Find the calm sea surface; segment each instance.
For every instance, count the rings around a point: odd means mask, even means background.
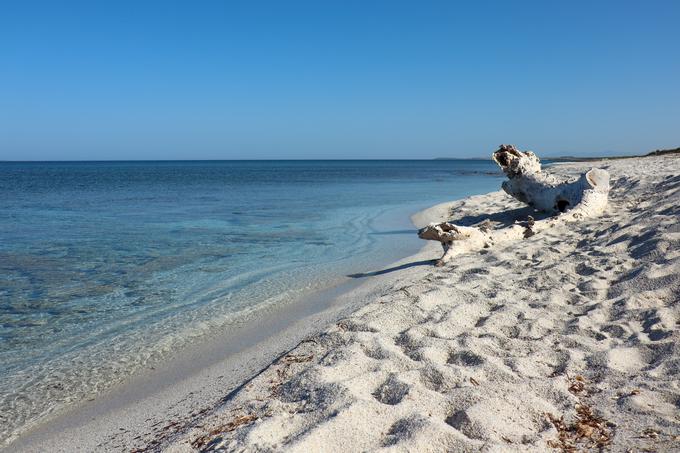
[[[347,280],[346,274],[373,270],[416,251],[421,245],[408,216],[432,204],[498,189],[500,175],[491,161],[432,161],[263,161],[0,163],[0,440],[69,402],[93,395],[154,361],[166,359],[172,351],[219,329],[223,330],[274,305],[284,304]]]

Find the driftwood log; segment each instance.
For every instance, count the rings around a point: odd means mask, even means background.
[[[522,152],[511,145],[501,145],[499,149],[493,153],[492,158],[501,168],[508,178],[501,186],[507,194],[539,211],[548,213],[554,216],[535,221],[530,215],[526,220],[505,228],[495,229],[483,223],[479,226],[463,226],[448,222],[430,224],[418,232],[421,239],[440,241],[444,251],[443,257],[436,262],[440,267],[459,254],[493,246],[497,244],[524,239],[562,222],[576,221],[601,214],[606,207],[609,189],[609,175],[607,171],[594,168],[574,179],[561,178],[542,171],[539,159],[532,151]]]

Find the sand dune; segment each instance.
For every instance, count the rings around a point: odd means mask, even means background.
[[[229,397],[226,402],[166,447],[171,452],[220,449],[231,451],[545,451],[554,448],[594,449],[667,451],[680,450],[680,159],[676,157],[651,157],[638,159],[558,165],[552,171],[571,174],[593,165],[608,169],[612,177],[611,201],[604,216],[576,224],[564,225],[524,240],[521,244],[495,248],[459,257],[443,269],[420,266],[398,270],[389,288],[380,287],[369,304],[287,353]],[[506,222],[527,216],[528,210],[500,191],[449,204],[457,219],[472,223],[489,215]]]

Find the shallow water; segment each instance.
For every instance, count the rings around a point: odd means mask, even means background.
[[[172,351],[219,329],[225,329],[275,304],[291,303],[304,295],[344,282],[347,274],[372,270],[416,251],[420,245],[408,215],[437,203],[499,188],[500,175],[491,161],[435,161],[285,161],[0,163],[0,439],[7,438],[19,428],[68,403],[97,393],[152,362],[168,357]]]

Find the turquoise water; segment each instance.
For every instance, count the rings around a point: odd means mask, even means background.
[[[435,161],[283,161],[0,163],[0,439],[10,437],[16,430],[71,401],[92,395],[155,361],[165,359],[182,346],[279,305],[294,302],[305,295],[346,281],[348,274],[375,270],[421,247],[408,215],[437,203],[499,188],[498,168],[489,161]]]

